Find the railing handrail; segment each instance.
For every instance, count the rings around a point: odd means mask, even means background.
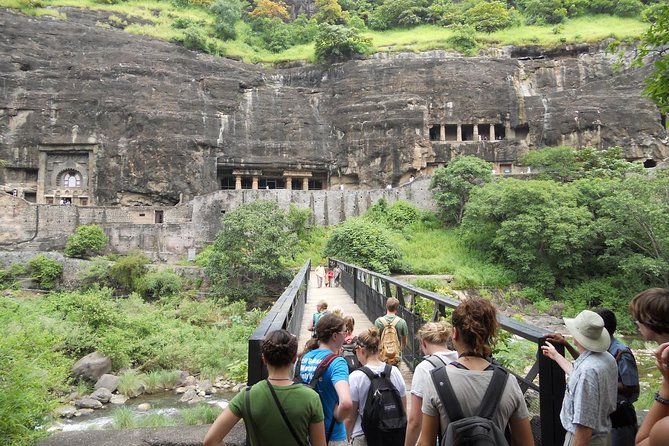
[[[341,278],[344,289],[372,322],[379,316],[385,315],[385,299],[393,295],[391,286],[395,286],[395,295],[402,305],[397,314],[406,318],[409,331],[409,337],[403,357],[408,366],[413,370],[422,357],[415,335],[419,325],[427,321],[420,316],[407,309],[404,296],[421,296],[434,302],[434,311],[431,320],[438,320],[445,312],[445,307],[454,308],[460,304],[460,300],[419,288],[397,279],[335,259],[330,259],[342,267]],[[538,389],[533,381],[539,375],[542,383],[538,388],[541,432],[540,444],[546,446],[557,446],[562,444],[564,439],[564,430],[560,422],[559,415],[565,389],[565,375],[556,363],[542,354],[540,348],[550,331],[504,316],[498,310],[497,319],[502,329],[535,343],[537,347],[536,361],[526,377],[515,374],[524,393],[529,388]],[[557,344],[557,349],[563,354],[564,348]]]
[[[261,360],[260,349],[260,344],[269,332],[280,329],[286,329],[295,335],[299,334],[299,329],[302,319],[307,296],[308,282],[312,259],[308,259],[295,276],[250,337],[248,343],[248,367],[247,384],[252,385],[267,377],[267,371]]]

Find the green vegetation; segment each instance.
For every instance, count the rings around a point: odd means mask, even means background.
[[[227,296],[233,300],[244,300],[253,304],[258,298],[274,294],[279,295],[281,289],[288,284],[290,273],[282,263],[282,258],[293,257],[298,238],[296,233],[302,231],[305,223],[293,211],[294,217],[289,219],[287,213],[279,208],[276,203],[264,201],[256,201],[244,205],[225,215],[223,222],[223,228],[219,233],[207,257],[206,272],[216,293],[220,296]]]
[[[376,51],[421,51],[435,49],[450,49],[472,55],[476,48],[505,45],[540,45],[550,47],[578,42],[598,42],[611,37],[624,41],[633,41],[647,29],[647,22],[640,18],[655,17],[652,12],[661,8],[654,2],[644,5],[637,0],[611,1],[607,0],[567,2],[563,0],[484,1],[452,2],[448,0],[389,0],[374,2],[363,0],[318,0],[314,16],[291,16],[282,1],[258,0],[248,3],[238,0],[175,0],[167,3],[153,0],[0,0],[0,6],[16,9],[31,15],[49,15],[66,20],[66,14],[58,11],[57,7],[77,7],[108,11],[110,16],[97,22],[99,27],[123,29],[128,32],[175,42],[194,50],[222,56],[238,58],[251,63],[259,62],[272,63],[290,60],[325,61],[330,62]],[[650,33],[647,42],[656,42],[660,33]],[[474,33],[463,32],[463,26],[475,27]]]
[[[28,261],[28,272],[31,278],[43,289],[53,289],[60,278],[62,274],[62,266],[58,261],[43,255],[38,255]]]
[[[65,247],[65,255],[70,257],[89,258],[93,255],[99,254],[108,246],[109,239],[99,225],[92,224],[90,225],[82,225],[77,227],[74,234],[68,237],[67,243]]]
[[[189,425],[196,425],[209,424],[213,423],[218,416],[223,411],[220,407],[208,404],[200,404],[194,407],[180,411],[180,415],[184,421],[184,424]]]

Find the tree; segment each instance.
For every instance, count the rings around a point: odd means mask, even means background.
[[[210,279],[215,291],[222,296],[227,296],[234,300],[244,300],[251,302],[262,296],[266,296],[271,290],[282,286],[289,277],[289,273],[282,263],[281,258],[292,256],[297,242],[297,237],[291,230],[286,213],[279,208],[276,203],[265,201],[256,201],[244,205],[224,216],[222,229],[217,236],[207,262],[206,273]]]
[[[333,25],[340,24],[344,25],[347,21],[347,13],[343,11],[341,6],[337,0],[316,0],[316,7],[317,11],[314,17],[318,24],[325,23]]]
[[[367,51],[371,43],[370,39],[362,37],[357,30],[340,25],[321,24],[315,40],[315,51],[316,59],[320,62],[330,63],[347,60],[358,54],[362,54]]]
[[[465,206],[468,201],[472,188],[479,187],[492,180],[492,164],[474,156],[460,156],[453,159],[446,167],[435,170],[430,186],[441,213],[446,221],[458,224],[462,221]]]
[[[638,176],[627,179],[619,184],[611,194],[601,199],[600,218],[597,223],[605,237],[607,249],[605,256],[611,259],[624,274],[637,280],[641,276],[649,286],[669,286],[669,176],[664,173],[656,178],[651,178]]]
[[[653,13],[650,19],[652,23],[650,27],[642,36],[638,54],[635,60],[637,64],[642,64],[645,57],[652,55],[654,59],[653,65],[654,69],[652,74],[646,81],[646,85],[644,92],[656,103],[663,113],[669,113],[669,31],[669,2],[661,2],[657,7],[653,8]]]
[[[109,239],[102,228],[98,225],[92,224],[90,225],[82,225],[77,227],[74,234],[68,237],[64,252],[66,256],[80,258],[89,258],[94,255],[100,254],[108,245]]]
[[[243,12],[242,3],[238,0],[217,0],[210,8],[215,16],[215,20],[214,24],[216,33],[218,37],[224,40],[234,40],[236,37],[235,23],[241,19]]]
[[[148,270],[147,265],[151,262],[142,252],[135,252],[120,258],[109,268],[109,274],[110,280],[114,287],[123,293],[130,293],[139,289],[143,277]]]
[[[568,145],[531,151],[522,158],[521,162],[534,168],[538,179],[549,179],[561,182],[569,182],[584,178],[621,178],[630,173],[640,173],[644,170],[640,164],[630,163],[624,159],[623,149],[619,147],[614,147],[604,150],[600,150],[588,147],[578,150]]]
[[[250,16],[254,18],[267,17],[276,17],[284,20],[288,19],[289,15],[285,3],[281,1],[263,0],[257,0],[255,8],[250,12]]]
[[[471,25],[478,31],[490,33],[511,26],[512,22],[510,13],[505,4],[499,1],[493,1],[491,2],[481,2],[467,11],[466,20],[467,24]]]
[[[54,288],[57,282],[61,277],[63,269],[61,264],[56,260],[43,255],[38,255],[28,260],[28,268],[31,278],[36,281],[41,288],[46,289],[50,289]]]
[[[387,229],[370,221],[358,218],[351,218],[335,228],[327,242],[324,252],[326,256],[338,258],[383,274],[388,274],[398,266],[401,255],[399,251],[393,246]]]

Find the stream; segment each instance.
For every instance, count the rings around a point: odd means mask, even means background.
[[[114,413],[115,408],[126,408],[130,409],[134,418],[138,418],[153,415],[160,415],[175,419],[175,425],[183,425],[179,415],[181,410],[195,408],[198,404],[190,404],[178,401],[183,396],[170,392],[144,395],[130,399],[123,405],[106,404],[104,408],[96,410],[94,412],[76,417],[58,419],[57,424],[63,432],[73,431],[113,429]],[[216,405],[224,409],[235,393],[229,392],[219,392],[206,398],[201,404]],[[150,410],[139,410],[137,406],[147,402],[150,406]]]

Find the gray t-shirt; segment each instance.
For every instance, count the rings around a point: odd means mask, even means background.
[[[477,415],[481,401],[493,376],[493,371],[466,370],[448,366],[446,371],[462,410],[465,417]],[[529,413],[521,391],[516,379],[510,374],[496,412],[492,421],[503,431],[506,427],[510,419],[524,419],[529,417]],[[423,398],[422,411],[426,415],[439,416],[442,433],[446,430],[449,420],[445,410],[437,393],[430,375],[429,381],[425,387]]]

